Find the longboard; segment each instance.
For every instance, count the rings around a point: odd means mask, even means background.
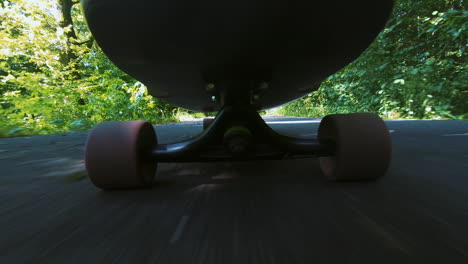
[[[317,89],[323,80],[357,58],[371,43],[383,28],[392,10],[393,0],[330,0],[322,1],[300,0],[209,0],[205,1],[177,0],[152,1],[148,0],[83,0],[82,4],[87,22],[97,42],[112,61],[121,69],[146,85],[150,94],[168,103],[195,111],[210,112],[218,111],[222,106],[220,93],[239,94],[249,97],[258,110],[274,107],[301,97]]]
[[[330,180],[375,180],[386,173],[391,157],[391,142],[387,127],[380,117],[371,113],[336,114],[325,116],[320,123],[316,139],[304,139],[285,136],[276,132],[264,122],[257,111],[283,104],[316,90],[324,79],[349,63],[363,52],[382,29],[391,11],[392,0],[330,0],[322,1],[276,0],[209,0],[205,1],[181,0],[86,0],[82,2],[89,27],[103,50],[118,67],[145,84],[152,95],[174,105],[197,111],[218,111],[216,118],[209,122],[200,134],[188,140],[166,144],[158,144],[155,128],[146,121],[108,121],[98,124],[88,135],[85,154],[86,166],[90,178],[97,187],[104,189],[142,188],[152,186],[158,162],[190,162],[239,161],[289,158],[295,156],[319,157],[321,171]]]

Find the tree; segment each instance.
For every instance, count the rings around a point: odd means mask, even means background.
[[[338,112],[371,111],[390,118],[404,117],[415,118],[468,118],[468,96],[466,86],[468,82],[465,47],[467,36],[466,30],[468,13],[463,9],[463,0],[436,0],[418,1],[400,0],[396,2],[394,11],[386,27],[364,54],[350,65],[324,81],[319,91],[308,96],[285,107],[286,113],[305,115],[321,115]]]
[[[0,46],[0,101],[1,105],[0,114],[1,122],[0,135],[15,135],[35,133],[47,133],[63,131],[71,129],[88,129],[98,122],[111,119],[115,120],[146,119],[153,122],[160,122],[174,119],[174,108],[158,102],[147,94],[146,87],[121,71],[110,62],[95,43],[86,25],[77,0],[50,1],[46,0],[17,0],[15,1],[3,1],[0,10]]]

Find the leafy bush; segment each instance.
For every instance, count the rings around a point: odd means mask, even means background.
[[[467,88],[468,78],[466,63],[467,59],[465,51],[467,36],[467,24],[468,12],[462,8],[463,1],[444,0],[414,1],[398,1],[388,25],[370,47],[355,61],[323,82],[319,90],[301,99],[283,107],[282,112],[287,115],[308,116],[321,116],[332,113],[364,112],[375,112],[387,118],[448,118],[457,119],[468,118],[468,92]]]
[[[11,136],[50,133],[72,130],[85,130],[104,120],[129,120],[144,119],[154,123],[159,123],[176,120],[176,108],[159,102],[148,94],[145,86],[121,71],[109,61],[93,40],[76,1],[37,1],[18,0],[14,1],[2,1],[0,7],[0,38],[1,42],[0,57],[0,113],[1,119],[0,136]],[[72,8],[66,9],[67,4]]]
[[[154,123],[176,121],[179,113],[202,117],[206,115],[166,105],[150,96],[145,86],[121,71],[111,63],[96,44],[86,25],[77,0],[48,1],[44,0],[16,0],[12,1],[0,0],[0,136],[13,136],[52,133],[74,130],[85,130],[104,120],[129,120],[144,119]],[[330,113],[371,111],[389,118],[468,118],[467,73],[466,69],[467,11],[463,8],[464,0],[399,0],[386,28],[360,58],[323,82],[319,90],[282,108],[283,114],[305,116],[322,116]]]

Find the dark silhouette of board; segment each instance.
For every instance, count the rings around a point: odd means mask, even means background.
[[[97,42],[110,59],[121,69],[146,85],[150,94],[168,103],[196,111],[210,112],[219,110],[223,103],[213,101],[213,96],[219,98],[219,94],[252,96],[251,101],[258,110],[277,106],[301,97],[317,89],[323,80],[354,60],[368,47],[383,28],[392,10],[394,0],[257,0],[209,0],[203,1],[181,0],[83,0],[82,4],[88,24]]]

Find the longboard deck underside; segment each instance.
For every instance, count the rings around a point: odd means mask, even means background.
[[[82,4],[88,24],[97,42],[110,59],[121,69],[146,85],[150,94],[168,103],[192,110],[208,112],[219,110],[220,104],[212,101],[213,93],[207,92],[207,84],[213,83],[217,89],[224,89],[229,93],[258,93],[259,110],[273,107],[289,102],[317,89],[322,81],[358,57],[370,44],[384,27],[393,6],[393,0],[330,0],[324,1],[272,0],[208,0],[204,1],[180,0],[149,1],[141,0],[83,0]],[[268,89],[257,91],[260,83],[268,82]]]

